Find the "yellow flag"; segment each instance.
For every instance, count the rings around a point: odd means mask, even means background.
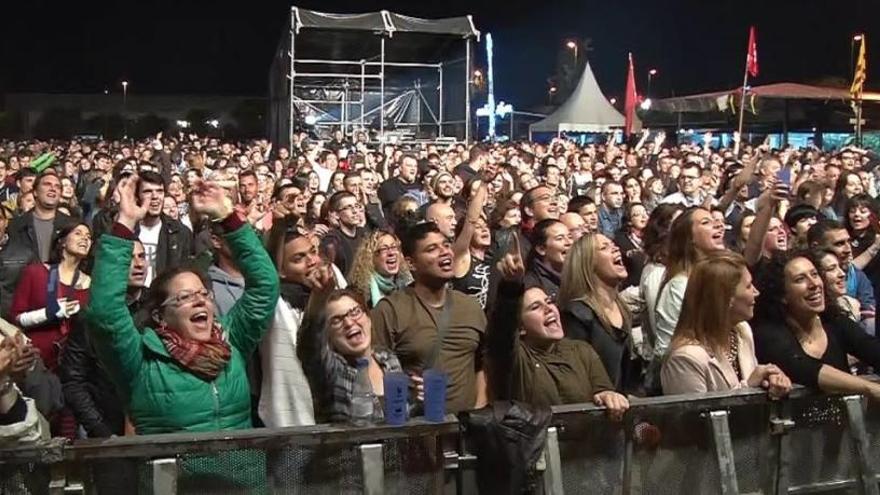
[[[860,43],[860,47],[854,74],[854,78],[850,90],[852,96],[857,99],[861,98],[866,77],[866,36],[862,33]]]

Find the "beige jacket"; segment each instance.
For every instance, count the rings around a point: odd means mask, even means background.
[[[679,346],[671,351],[662,365],[661,380],[664,394],[667,395],[721,391],[748,387],[747,380],[757,366],[754,347],[754,342],[751,329],[747,323],[741,323],[736,327],[739,351],[738,358],[743,379],[739,380],[734,369],[725,358],[715,358],[708,349],[700,345],[692,344]]]

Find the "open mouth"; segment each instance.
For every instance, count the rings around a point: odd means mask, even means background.
[[[618,254],[614,256],[612,263],[615,267],[624,267],[624,262],[623,264],[622,255]]]
[[[393,269],[398,267],[398,260],[396,255],[390,255],[386,260],[386,265],[389,269]]]
[[[815,290],[808,294],[805,299],[810,306],[818,306],[824,304],[824,298],[821,289]]]
[[[560,324],[558,319],[553,313],[546,318],[543,323],[545,327],[552,329],[560,329]]]
[[[209,316],[207,311],[200,311],[195,313],[190,317],[190,321],[200,327],[207,327],[208,317]]]
[[[453,264],[453,260],[451,256],[446,256],[442,258],[441,258],[439,262],[439,267],[444,271],[451,271],[452,269]]]
[[[354,346],[359,345],[364,343],[366,339],[366,335],[360,327],[354,327],[345,332],[345,337],[346,340],[349,344]]]

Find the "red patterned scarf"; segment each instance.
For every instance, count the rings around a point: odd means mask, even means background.
[[[164,326],[155,330],[170,355],[183,367],[205,381],[212,381],[222,372],[231,357],[231,349],[229,345],[223,338],[222,331],[219,324],[215,323],[212,330],[210,340],[202,342],[186,339],[176,331]]]

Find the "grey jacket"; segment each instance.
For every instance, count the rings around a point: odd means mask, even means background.
[[[228,313],[238,299],[242,297],[244,290],[244,279],[233,277],[215,265],[211,265],[207,272],[212,284],[212,290],[217,311],[220,317]]]

